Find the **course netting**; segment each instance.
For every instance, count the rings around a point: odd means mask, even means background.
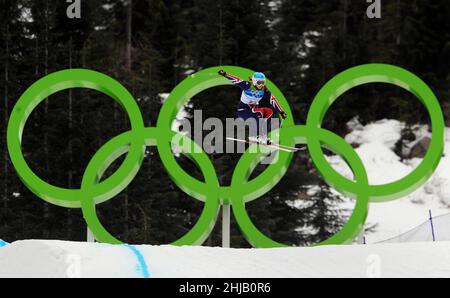
[[[450,241],[450,213],[445,215],[434,217],[430,217],[430,219],[417,227],[407,232],[395,237],[382,241],[377,243],[396,243],[419,242],[448,241]]]

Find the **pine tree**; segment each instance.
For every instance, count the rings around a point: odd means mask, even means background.
[[[330,187],[322,182],[323,183],[319,183],[317,192],[311,195],[307,201],[307,206],[302,210],[306,216],[306,224],[303,228],[305,234],[304,235],[308,245],[316,244],[329,238],[336,234],[344,225],[347,221],[350,215],[349,210],[342,209],[342,203],[345,201],[338,195],[333,193],[330,189]]]

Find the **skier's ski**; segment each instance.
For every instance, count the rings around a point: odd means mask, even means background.
[[[283,148],[290,150],[294,151],[292,152],[306,151],[308,149],[307,146],[303,146],[299,148],[295,147],[291,147],[279,144],[275,144],[275,145],[280,147]]]
[[[251,144],[259,144],[259,145],[268,147],[273,149],[291,153],[293,153],[306,150],[306,146],[305,148],[298,148],[290,147],[278,144],[273,144],[269,145],[263,144],[257,142],[246,140],[231,138],[227,137],[227,140],[244,143]]]

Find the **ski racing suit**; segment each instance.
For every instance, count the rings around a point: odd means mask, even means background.
[[[242,91],[241,98],[237,108],[238,117],[245,121],[252,118],[256,120],[257,126],[257,136],[261,136],[262,130],[259,119],[264,119],[263,124],[267,126],[266,132],[269,133],[271,130],[271,122],[274,115],[286,115],[284,111],[274,95],[270,92],[265,85],[263,89],[259,90],[249,81],[245,81],[237,77],[230,74],[223,75],[234,84],[233,85],[240,87]]]

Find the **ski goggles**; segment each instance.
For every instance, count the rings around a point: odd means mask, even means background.
[[[259,86],[263,86],[267,83],[263,80],[259,80],[261,81],[256,81],[256,85]]]

